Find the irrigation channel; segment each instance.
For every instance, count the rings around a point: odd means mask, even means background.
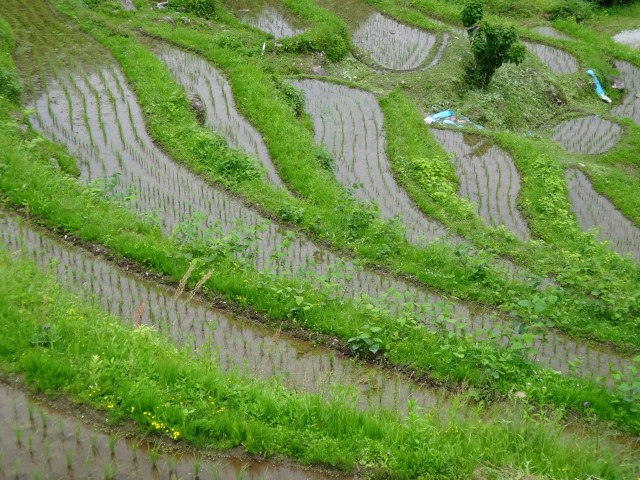
[[[107,432],[105,428],[98,428],[82,422],[68,412],[34,401],[22,392],[0,383],[0,478],[24,479],[28,478],[67,479],[103,478],[134,479],[207,479],[234,480],[241,478],[246,480],[271,479],[316,480],[334,478],[352,478],[307,469],[295,464],[282,464],[240,456],[210,458],[186,451],[169,451],[160,444],[126,437],[116,431]]]
[[[593,115],[563,121],[554,127],[552,135],[552,139],[560,144],[568,151],[572,153],[585,154],[600,154],[609,150],[615,146],[622,135],[623,131],[622,127],[616,123],[603,119],[598,116]]]
[[[293,36],[304,32],[308,27],[305,23],[290,13],[279,1],[265,0],[259,2],[247,0],[234,0],[224,2],[227,7],[236,13],[240,18],[242,22],[257,28],[271,34],[276,39]]]
[[[396,71],[403,71],[412,70],[423,66],[429,58],[433,59],[426,67],[435,66],[448,42],[448,35],[443,35],[440,39],[436,34],[403,24],[382,14],[362,0],[318,0],[319,5],[333,12],[346,22],[352,32],[352,40],[355,45],[367,53],[376,64],[385,69]]]
[[[583,230],[598,229],[598,239],[610,242],[610,248],[622,255],[630,254],[636,261],[640,261],[640,229],[633,222],[628,219],[604,196],[596,192],[586,175],[577,169],[568,169],[565,175],[568,183],[570,198],[576,216]]]
[[[517,208],[517,199],[520,189],[520,178],[512,158],[506,152],[487,141],[471,135],[447,130],[433,129],[430,131],[442,145],[446,151],[453,154],[452,161],[460,182],[460,195],[466,197],[477,205],[476,212],[491,225],[495,226],[504,225],[514,232],[518,238],[526,241],[531,237],[527,224]]]
[[[213,187],[165,155],[145,132],[141,109],[117,66],[100,47],[83,36],[73,40],[75,33],[59,21],[37,15],[32,8],[10,9],[7,15],[23,47],[17,54],[18,65],[27,70],[31,64],[37,68],[29,78],[42,81],[42,85],[31,90],[37,93],[32,103],[35,113],[32,124],[48,137],[65,145],[79,161],[83,181],[119,177],[117,188],[122,194],[131,188],[137,191],[133,205],[137,211],[154,215],[168,234],[182,221],[188,221],[197,212],[203,213],[209,228],[218,225],[226,233],[239,226],[264,225],[264,230],[247,254],[254,253],[257,268],[273,268],[273,253],[284,256],[279,271],[295,272],[319,283],[326,279],[341,284],[346,298],[364,298],[385,308],[398,309],[407,301],[420,309],[416,312],[429,328],[440,316],[448,300],[443,296],[400,280],[371,271],[358,269],[352,263],[304,239],[294,239],[284,253],[281,247],[287,233],[224,192]],[[621,371],[628,363],[627,359],[593,345],[573,340],[550,330],[545,337],[536,339],[536,361],[559,371],[572,371],[571,362],[576,357],[584,360],[577,373],[588,376],[609,377],[611,364]],[[466,325],[465,329],[483,339],[490,331],[506,342],[514,327],[491,310],[449,301],[449,309],[458,322]],[[90,47],[93,63],[92,68],[72,61],[79,58],[74,46],[84,43]],[[57,29],[56,37],[66,40],[57,48],[46,35],[51,28]],[[44,58],[60,62],[47,68],[39,61]],[[37,48],[28,45],[30,40],[38,42]]]
[[[103,310],[133,323],[141,310],[140,324],[152,326],[172,339],[176,345],[184,346],[216,359],[216,364],[226,371],[240,371],[252,377],[268,379],[275,375],[290,390],[321,394],[328,398],[345,390],[351,393],[359,409],[384,409],[405,414],[409,399],[426,412],[434,408],[447,408],[448,402],[443,393],[425,388],[398,375],[386,374],[381,371],[335,355],[329,351],[283,335],[274,335],[271,329],[258,327],[253,321],[235,316],[214,308],[186,294],[176,297],[174,292],[115,266],[80,249],[68,245],[0,210],[0,241],[13,253],[35,261],[42,270],[52,272],[61,283],[79,294],[96,301]]]

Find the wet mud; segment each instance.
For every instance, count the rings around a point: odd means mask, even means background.
[[[526,48],[535,55],[553,72],[559,74],[564,74],[577,73],[579,66],[577,60],[574,56],[563,50],[543,44],[527,42],[523,42]]]
[[[588,116],[579,118],[570,119],[560,123],[553,130],[552,139],[560,144],[568,151],[572,153],[585,154],[598,154],[603,153],[615,147],[624,130],[617,124],[601,118],[597,116]]]
[[[451,158],[460,182],[460,195],[468,199],[476,204],[476,213],[482,217],[489,225],[498,226],[503,225],[510,229],[520,239],[526,242],[531,236],[526,222],[517,208],[517,200],[520,189],[520,178],[512,158],[506,152],[494,145],[488,144],[483,140],[466,135],[462,133],[446,130],[432,129],[431,132],[442,145],[446,151],[453,155]]]
[[[566,173],[571,203],[579,223],[583,230],[598,229],[598,239],[610,242],[610,248],[622,255],[630,254],[636,261],[640,261],[640,229],[618,211],[610,200],[595,191],[587,176],[578,169],[569,169]]]
[[[240,478],[256,480],[269,479],[315,480],[335,478],[352,478],[345,475],[332,474],[308,469],[292,463],[283,464],[241,456],[210,458],[178,450],[171,452],[163,451],[162,447],[149,441],[125,437],[114,430],[100,429],[79,420],[64,412],[32,400],[22,392],[0,383],[0,478],[13,479],[41,478],[52,479],[103,479],[207,479],[234,480]]]

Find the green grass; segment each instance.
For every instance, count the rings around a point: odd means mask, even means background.
[[[324,401],[317,396],[291,393],[275,382],[264,383],[233,374],[222,374],[210,359],[194,357],[190,352],[177,349],[151,329],[144,327],[132,330],[120,321],[84,304],[57,285],[56,281],[27,262],[14,260],[2,250],[0,257],[0,325],[7,334],[0,337],[0,364],[4,370],[21,374],[31,387],[53,394],[62,393],[78,402],[108,411],[113,423],[131,419],[142,433],[151,433],[209,448],[230,448],[241,446],[249,453],[264,456],[283,455],[311,464],[329,466],[348,471],[361,466],[374,475],[390,478],[468,478],[473,471],[484,466],[525,469],[535,474],[565,477],[635,478],[638,466],[631,464],[609,447],[605,438],[563,433],[552,411],[539,416],[522,401],[503,407],[494,419],[478,412],[467,418],[455,418],[459,406],[451,409],[451,418],[440,418],[414,410],[405,420],[393,415],[357,411],[339,394],[334,401]]]

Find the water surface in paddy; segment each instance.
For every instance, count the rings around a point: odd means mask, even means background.
[[[578,118],[570,119],[560,123],[553,130],[552,139],[560,144],[568,151],[572,153],[587,154],[598,154],[606,152],[616,145],[623,132],[622,128],[617,124],[601,118],[597,116],[587,116]]]
[[[329,398],[347,388],[354,396],[354,403],[360,408],[386,409],[406,414],[409,399],[425,411],[446,405],[447,401],[442,393],[420,386],[397,375],[380,371],[334,354],[328,350],[282,335],[275,335],[272,329],[260,327],[250,321],[210,307],[197,299],[189,299],[186,294],[176,298],[173,291],[144,280],[82,250],[65,245],[37,229],[24,224],[11,215],[0,216],[0,245],[4,244],[11,251],[33,260],[44,270],[52,269],[60,283],[80,294],[94,299],[104,310],[133,324],[141,309],[140,324],[153,326],[176,342],[217,359],[217,364],[225,371],[241,371],[252,377],[266,379],[277,377],[291,390],[320,394]]]
[[[352,42],[370,55],[377,64],[387,69],[401,71],[414,69],[421,66],[432,53],[439,38],[435,34],[400,23],[393,19],[383,15],[369,5],[360,0],[337,1],[333,0],[319,0],[319,5],[332,11],[346,22],[352,30]]]
[[[173,75],[191,95],[196,95],[204,103],[205,113],[205,121],[214,131],[222,134],[227,140],[231,147],[243,149],[247,152],[256,156],[266,168],[269,181],[280,188],[283,184],[270,157],[266,144],[256,129],[237,111],[230,85],[223,75],[207,61],[196,55],[165,44],[154,44],[154,50],[159,58],[166,63]]]
[[[292,463],[283,464],[241,456],[232,457],[206,458],[182,451],[173,453],[162,452],[162,448],[147,441],[119,436],[116,432],[106,433],[106,429],[96,429],[63,412],[36,402],[20,391],[0,383],[0,478],[23,479],[31,478],[60,479],[112,478],[117,479],[204,479],[235,480],[242,478],[249,480],[276,479],[309,480],[353,478],[345,475],[331,474],[308,469]],[[199,478],[194,474],[199,464]]]
[[[265,229],[251,250],[259,269],[273,264],[272,253],[278,253],[284,237],[281,229],[224,192],[214,188],[165,155],[154,143],[145,130],[141,109],[119,70],[104,51],[85,37],[65,28],[55,16],[42,14],[36,7],[39,3],[31,1],[26,8],[17,6],[9,10],[9,18],[19,39],[18,64],[26,70],[33,69],[33,83],[42,80],[32,104],[36,113],[32,123],[48,137],[65,145],[73,155],[79,159],[83,179],[90,180],[119,175],[119,193],[131,188],[138,190],[133,205],[138,211],[154,214],[167,233],[197,212],[201,212],[209,226],[219,225],[224,234],[230,232],[237,224],[248,225],[265,224]],[[397,279],[355,267],[352,263],[300,237],[285,252],[280,269],[310,276],[311,282],[340,284],[346,298],[372,297],[369,301],[396,312],[406,302],[423,306],[427,312],[419,311],[419,317],[429,328],[441,313],[446,297]],[[585,359],[581,373],[607,376],[609,363],[619,365],[626,360],[594,347],[572,341],[550,332],[545,343],[539,345],[538,361],[557,370],[569,371],[569,362],[575,355]],[[453,314],[460,322],[466,322],[469,330],[485,335],[486,331],[509,323],[495,318],[495,312],[459,303],[452,303]],[[73,62],[82,58],[77,50],[77,44],[88,50],[95,62],[90,68]],[[60,42],[53,43],[47,32],[56,29],[60,31]]]
[[[633,48],[640,48],[640,29],[636,29],[634,30],[624,30],[613,36],[613,40],[619,43],[627,45]]]
[[[504,225],[512,231],[522,240],[528,240],[531,236],[526,222],[517,208],[517,200],[520,189],[520,178],[512,158],[506,152],[494,145],[480,139],[458,132],[446,130],[432,129],[431,132],[442,145],[446,151],[453,154],[452,161],[460,182],[460,194],[476,204],[476,212],[491,225],[495,226]]]
[[[577,72],[579,67],[577,60],[574,56],[558,48],[543,44],[523,41],[526,48],[535,55],[553,72],[559,74],[567,74]]]
[[[640,125],[640,68],[628,62],[616,60],[614,60],[614,64],[619,71],[625,85],[625,89],[623,93],[622,104],[612,109],[612,114],[630,118]]]
[[[622,255],[630,254],[635,260],[640,261],[640,229],[620,212],[609,199],[595,191],[587,176],[578,169],[569,169],[566,173],[570,197],[574,212],[582,229],[586,231],[595,228],[599,231],[598,236],[600,240],[610,242],[610,248]]]
[[[279,1],[267,0],[227,0],[223,3],[230,9],[240,18],[242,22],[253,26],[273,35],[276,39],[293,36],[304,32],[309,27],[305,23],[289,12]]]

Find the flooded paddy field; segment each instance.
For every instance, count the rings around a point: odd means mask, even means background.
[[[385,69],[396,71],[405,71],[415,69],[423,65],[430,56],[436,56],[429,66],[435,65],[442,53],[442,49],[436,45],[447,42],[444,38],[439,40],[436,34],[403,24],[389,17],[385,16],[361,0],[338,1],[334,0],[319,0],[319,5],[335,13],[347,22],[352,32],[354,44],[369,54],[374,62]]]
[[[273,268],[273,253],[278,252],[286,234],[281,229],[224,192],[213,187],[171,159],[156,146],[145,130],[141,108],[118,68],[97,46],[93,44],[95,63],[90,67],[81,63],[72,48],[56,50],[50,57],[52,64],[40,64],[42,56],[34,59],[29,51],[22,51],[17,57],[20,66],[40,65],[40,72],[33,82],[42,81],[41,86],[33,89],[34,126],[50,138],[63,144],[79,159],[83,180],[90,181],[118,178],[115,190],[122,195],[134,190],[133,207],[154,216],[168,233],[198,212],[202,213],[209,228],[217,226],[226,234],[240,224],[246,226],[265,225],[247,255],[254,255],[257,268]],[[452,315],[480,337],[486,336],[490,330],[509,331],[509,321],[496,316],[496,312],[457,302],[450,302],[442,295],[383,274],[355,267],[350,259],[344,259],[300,237],[285,250],[281,269],[303,275],[319,283],[326,279],[343,286],[345,298],[363,299],[397,312],[406,301],[420,306],[419,317],[429,329],[440,319],[447,303]],[[610,364],[621,366],[626,362],[624,358],[583,343],[570,340],[551,331],[544,340],[538,339],[536,360],[557,370],[568,371],[574,355],[585,359],[579,373],[586,375],[608,376]],[[375,199],[389,201],[389,209],[406,208],[409,215],[418,212],[395,183],[365,178],[370,172],[357,170],[362,180],[378,186],[384,194]],[[360,126],[361,133],[369,139],[365,148],[374,148],[377,153],[371,166],[372,171],[389,172],[384,162],[383,132],[369,126]],[[360,118],[376,118],[376,110],[367,109],[366,96],[356,99],[355,105],[361,108]],[[13,20],[18,24],[37,24],[42,19],[26,17]],[[350,118],[345,111],[344,122],[356,122],[356,117]],[[354,141],[350,149],[363,148]],[[398,192],[399,201],[389,193]],[[421,215],[420,225],[427,225]]]
[[[579,66],[577,60],[574,56],[567,52],[558,48],[539,43],[525,42],[524,45],[529,51],[536,56],[553,72],[557,74],[564,74],[577,73]]]
[[[628,62],[615,60],[614,64],[619,71],[625,85],[624,96],[623,94],[622,104],[617,106],[612,109],[612,114],[630,118],[640,125],[640,68],[635,66]]]
[[[266,169],[268,180],[277,187],[284,186],[270,157],[267,147],[258,131],[237,111],[230,85],[221,73],[208,62],[196,55],[166,44],[155,44],[154,50],[160,59],[165,62],[178,82],[182,84],[189,94],[203,102],[205,123],[215,132],[222,134],[232,148],[242,149],[248,153],[256,156]]]
[[[339,182],[347,189],[352,190],[355,196],[365,201],[378,204],[383,219],[400,218],[405,227],[408,240],[417,244],[443,238],[455,242],[462,241],[455,238],[440,224],[427,218],[413,203],[404,190],[398,186],[391,172],[389,162],[386,156],[386,143],[383,125],[383,115],[374,95],[368,92],[317,80],[294,80],[290,83],[304,92],[306,101],[306,110],[313,116],[316,141],[326,146],[336,159],[334,171]]]
[[[560,144],[568,151],[572,153],[587,154],[598,154],[606,152],[615,146],[623,133],[623,129],[617,124],[608,120],[603,119],[597,116],[589,116],[565,120],[553,128],[552,139]]]
[[[352,478],[306,469],[293,463],[281,464],[240,455],[215,458],[181,450],[168,450],[165,445],[132,437],[127,438],[120,432],[80,421],[74,412],[62,410],[33,400],[22,392],[0,382],[0,478],[13,479],[41,478],[46,479],[178,479],[259,480],[266,479],[316,480],[335,478]]]
[[[272,35],[276,39],[293,36],[302,33],[307,30],[308,26],[304,22],[293,15],[278,1],[262,0],[259,1],[235,0],[233,1],[226,1],[225,5],[239,17],[242,22],[260,29]]]
[[[627,45],[633,48],[640,48],[640,29],[633,30],[625,30],[620,32],[612,37],[614,41],[623,44]]]
[[[35,261],[42,270],[53,272],[61,283],[87,298],[97,302],[102,309],[131,323],[151,326],[170,337],[178,345],[192,349],[202,355],[211,356],[224,371],[241,371],[252,377],[266,379],[277,377],[289,388],[295,391],[322,394],[329,398],[339,390],[346,389],[353,393],[360,408],[386,409],[406,414],[409,399],[426,411],[446,403],[443,393],[423,387],[396,374],[386,373],[345,358],[330,351],[283,335],[274,335],[273,330],[259,326],[253,321],[241,318],[211,307],[185,293],[179,296],[165,287],[156,285],[76,248],[63,244],[38,229],[22,223],[16,217],[0,212],[0,245],[4,244],[10,251]]]
[[[489,224],[495,226],[504,225],[512,231],[522,240],[530,239],[529,227],[517,208],[517,200],[520,189],[520,178],[514,163],[510,156],[499,148],[478,138],[458,132],[446,130],[432,129],[431,132],[447,151],[453,155],[452,160],[457,175],[460,180],[460,195],[467,198],[476,204],[476,212]]]
[[[581,227],[586,231],[595,228],[599,230],[598,239],[610,242],[610,248],[622,255],[630,254],[636,261],[640,261],[640,229],[618,211],[611,201],[602,195],[596,192],[587,176],[578,169],[568,169],[566,174],[572,206]]]

